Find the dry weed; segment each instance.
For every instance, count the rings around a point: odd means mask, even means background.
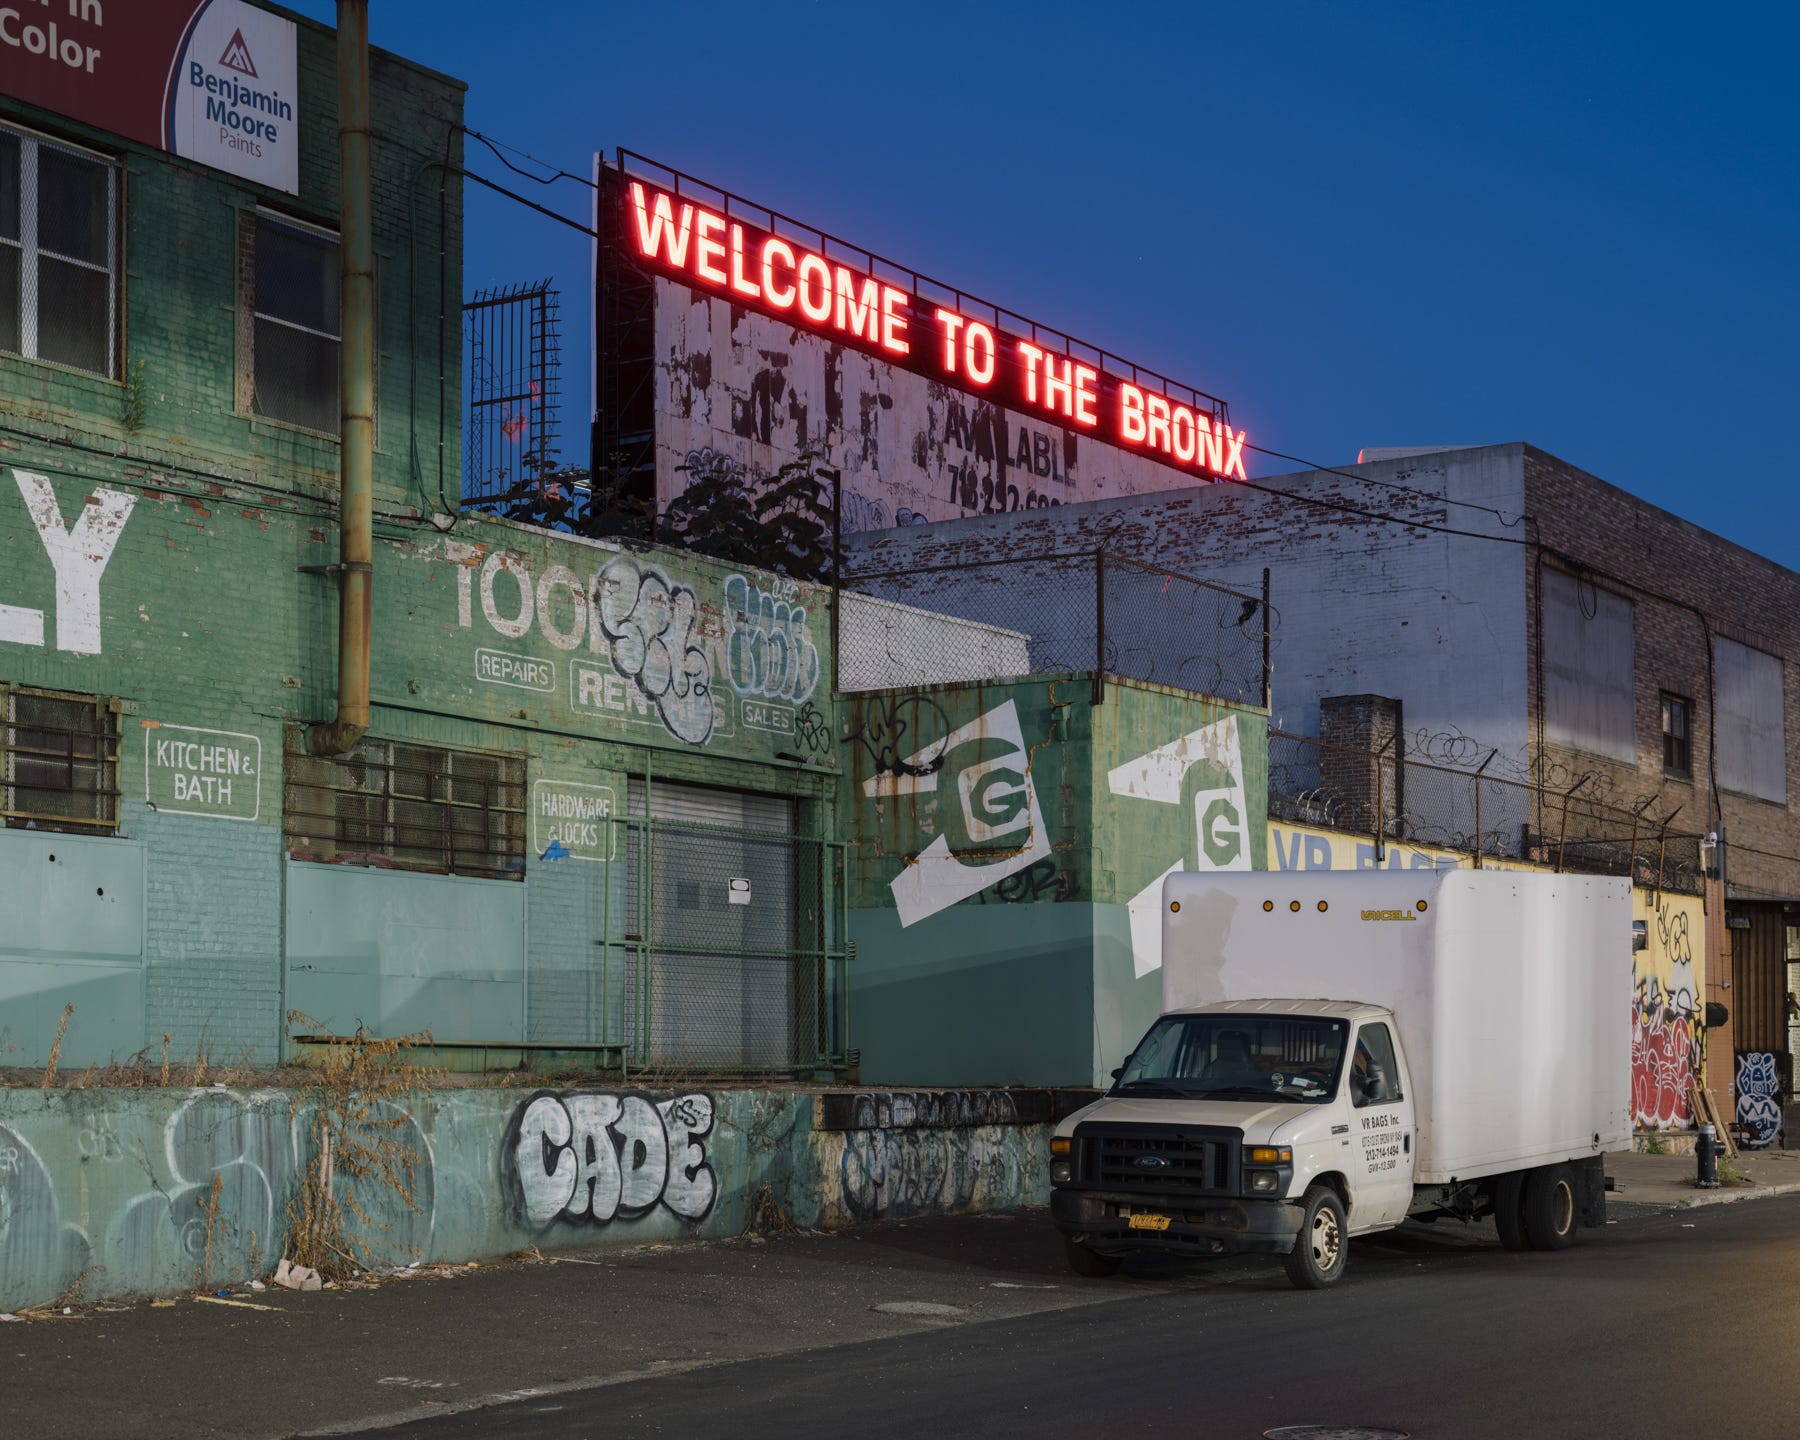
[[[44,1072],[40,1088],[47,1091],[54,1084],[64,1039],[75,1008],[74,1003],[68,1003],[64,1007]]]
[[[378,1039],[359,1030],[353,1037],[332,1038],[322,1060],[294,1101],[294,1114],[310,1110],[311,1159],[302,1175],[299,1193],[289,1206],[288,1258],[338,1279],[376,1265],[375,1246],[394,1226],[371,1217],[369,1188],[390,1193],[416,1215],[423,1211],[415,1193],[424,1157],[402,1132],[411,1124],[405,1106],[443,1083],[443,1071],[414,1063],[410,1052],[432,1045],[429,1033]],[[290,1023],[316,1033],[319,1027],[310,1018],[293,1012]]]

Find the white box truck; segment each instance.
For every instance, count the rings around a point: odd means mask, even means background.
[[[1344,1274],[1348,1238],[1419,1219],[1492,1217],[1508,1248],[1558,1249],[1604,1218],[1603,1152],[1628,1147],[1633,928],[1628,880],[1511,871],[1374,871],[1170,875],[1163,889],[1163,1011],[1098,1100],[1059,1123],[1051,1144],[1052,1213],[1077,1273],[1111,1274],[1123,1254],[1148,1249],[1197,1255],[1282,1254],[1290,1279],[1303,1289],[1330,1286]]]

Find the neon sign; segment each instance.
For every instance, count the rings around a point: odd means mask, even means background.
[[[1017,411],[1030,412],[1120,447],[1214,479],[1245,478],[1245,435],[1218,415],[908,292],[879,278],[635,178],[623,185],[627,243],[637,258],[701,291],[820,332]]]

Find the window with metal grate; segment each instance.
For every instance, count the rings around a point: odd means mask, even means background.
[[[292,858],[492,878],[523,879],[525,861],[524,761],[516,757],[383,740],[366,740],[347,756],[319,757],[307,754],[301,731],[288,732],[283,826]]]
[[[111,700],[89,695],[0,686],[0,812],[7,826],[113,834],[118,828],[118,716]]]

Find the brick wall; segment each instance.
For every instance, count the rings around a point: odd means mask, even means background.
[[[1655,795],[1651,810],[1660,815],[1682,806],[1675,826],[1694,832],[1710,829],[1713,709],[1708,677],[1707,630],[1783,659],[1788,805],[1724,791],[1719,796],[1729,848],[1725,857],[1730,895],[1800,897],[1800,815],[1791,803],[1800,793],[1800,585],[1799,575],[1528,445],[1524,455],[1527,505],[1545,554],[1542,564],[1566,567],[1565,556],[1604,573],[1597,582],[1634,601],[1638,757],[1636,766],[1581,752],[1547,748],[1541,759],[1550,785],[1591,772],[1597,777],[1589,788],[1608,792],[1631,807]],[[1684,778],[1664,773],[1660,693],[1666,690],[1693,700],[1691,776]],[[1535,622],[1531,634],[1531,692],[1536,715],[1540,683]],[[1537,615],[1536,566],[1527,576],[1532,614]]]

